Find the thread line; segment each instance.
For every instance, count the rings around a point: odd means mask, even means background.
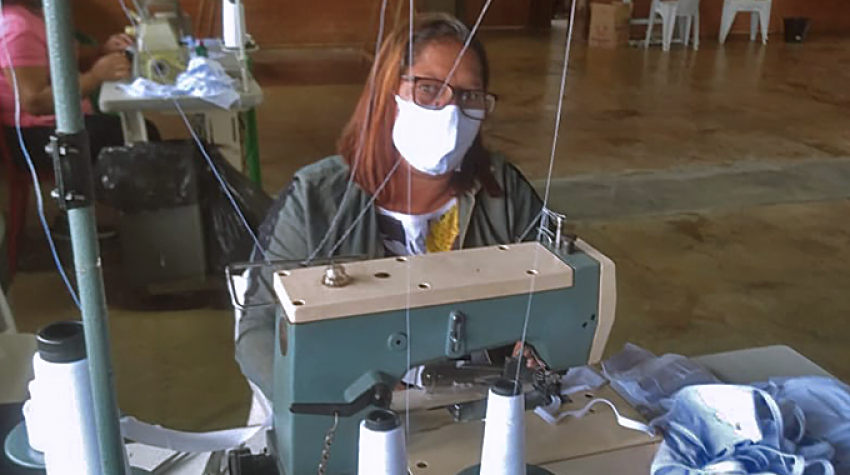
[[[180,105],[176,97],[173,101],[175,107],[188,130],[194,142],[210,168],[221,189],[237,214],[241,223],[251,238],[257,250],[260,252],[267,264],[271,265],[271,260],[266,251],[261,244],[258,237],[249,224],[244,214],[227,185],[226,181],[223,177],[192,126],[184,110]]]
[[[561,119],[565,93],[566,81],[568,74],[571,48],[577,1],[573,0],[571,7],[570,18],[565,48],[564,59],[560,84],[557,110],[545,190],[542,210],[547,210],[550,194],[551,184],[561,125]],[[536,276],[532,275],[530,281],[530,287],[522,332],[518,357],[522,360],[525,350],[536,281]],[[539,246],[535,251],[533,269],[536,269],[539,262]],[[538,239],[542,236],[545,220],[541,219],[538,234]],[[519,380],[521,365],[518,363],[515,380]]]
[[[366,117],[361,128],[358,145],[351,168],[347,184],[339,205],[325,234],[306,260],[307,265],[313,261],[327,242],[341,217],[344,206],[353,186],[355,174],[361,160],[363,149],[363,145],[367,129],[372,116],[376,93],[375,78],[373,77],[370,86],[370,95],[367,107]],[[370,75],[375,76],[377,72],[377,63],[384,35],[387,4],[387,0],[383,0],[381,10],[379,16],[379,30],[375,48],[374,61],[371,70]],[[332,252],[327,255],[332,258]]]
[[[406,372],[409,373],[411,369],[412,363],[411,349],[413,342],[411,331],[410,317],[412,272],[411,267],[411,261],[409,258],[406,264],[407,275],[407,292],[405,310],[405,325],[407,337],[406,360]],[[409,29],[408,48],[409,68],[408,75],[412,75],[412,71],[414,63],[414,47],[413,42],[414,20],[414,0],[409,0]],[[410,392],[408,389],[405,393],[405,440],[409,440],[410,434]],[[411,167],[407,167],[407,211],[408,215],[412,215],[412,172]],[[410,237],[405,231],[405,247],[411,250]]]

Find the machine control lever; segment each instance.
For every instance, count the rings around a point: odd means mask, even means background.
[[[376,384],[369,390],[363,393],[350,403],[295,403],[290,406],[290,411],[294,414],[324,415],[332,417],[335,413],[342,417],[350,417],[371,406],[382,408],[389,408],[392,397],[392,391],[390,387],[384,384]]]

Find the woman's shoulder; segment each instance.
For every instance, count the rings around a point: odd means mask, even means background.
[[[38,23],[40,24],[44,22],[43,18],[28,8],[22,5],[4,5],[2,8],[2,24],[9,26],[14,25],[22,25],[34,23]]]
[[[318,194],[330,197],[342,192],[347,186],[349,179],[349,166],[341,155],[333,155],[305,166],[295,172],[288,191],[309,195],[314,195]]]
[[[10,39],[19,37],[22,35],[27,35],[28,40],[36,39],[42,39],[45,34],[45,26],[43,18],[22,5],[9,5],[2,7],[2,18],[0,18],[0,26],[2,26],[0,36]]]
[[[340,181],[347,182],[349,175],[349,166],[341,155],[333,155],[303,167],[297,171],[294,176],[297,180],[303,183],[315,186],[333,184]]]
[[[528,180],[518,166],[503,154],[498,152],[490,152],[490,164],[492,173],[499,185],[503,188],[516,186],[517,184],[528,185]]]

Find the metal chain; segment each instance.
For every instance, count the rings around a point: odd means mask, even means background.
[[[327,468],[327,464],[330,457],[330,450],[334,440],[336,432],[339,426],[339,413],[334,411],[334,423],[329,429],[325,437],[321,458],[317,470],[317,475],[325,475]]]

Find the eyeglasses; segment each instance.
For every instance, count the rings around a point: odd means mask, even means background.
[[[468,90],[455,87],[447,84],[442,80],[431,78],[407,76],[402,76],[403,80],[413,82],[413,91],[412,95],[414,103],[422,107],[434,110],[440,110],[455,101],[464,115],[475,120],[484,120],[488,114],[494,111],[496,104],[497,96],[482,90]]]

